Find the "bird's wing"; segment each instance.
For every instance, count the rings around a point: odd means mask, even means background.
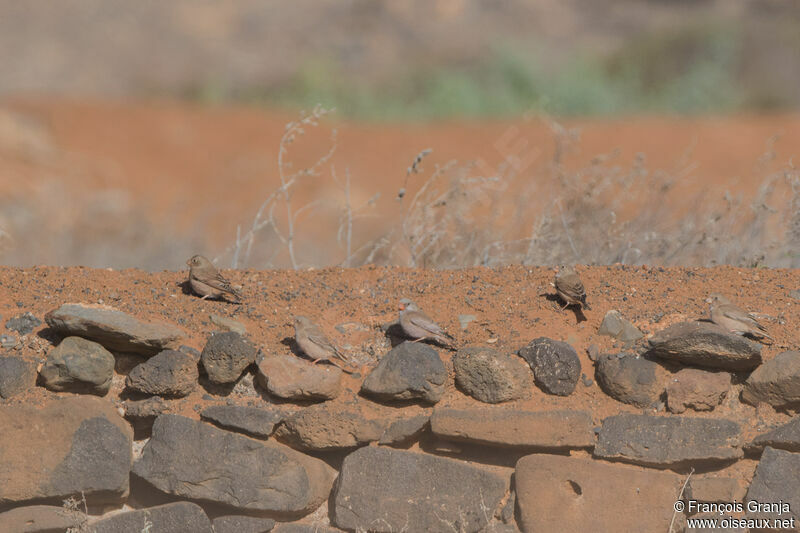
[[[310,341],[324,349],[330,351],[331,353],[344,360],[344,356],[339,350],[316,325],[311,325],[306,329],[306,333]]]
[[[216,289],[233,295],[240,298],[240,293],[231,285],[229,281],[225,278],[218,272],[206,278],[201,278],[201,281]]]
[[[573,273],[570,273],[556,279],[556,284],[559,289],[568,294],[573,295],[578,298],[585,296],[585,288],[579,276]]]
[[[735,320],[760,330],[765,329],[751,314],[732,304],[728,304],[720,306],[724,316],[733,320]]]
[[[432,320],[432,319],[422,312],[418,311],[414,311],[407,313],[407,319],[414,325],[434,335],[442,335],[444,332],[441,327]]]

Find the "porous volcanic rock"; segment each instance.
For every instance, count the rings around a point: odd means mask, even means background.
[[[257,349],[253,344],[237,332],[223,332],[214,334],[209,338],[201,354],[201,362],[212,383],[220,384],[233,383],[238,380],[246,368],[256,361]]]
[[[508,481],[499,475],[459,461],[418,453],[379,447],[363,447],[345,457],[333,497],[332,524],[348,531],[360,529],[378,532],[408,531],[449,532],[456,531],[471,533],[483,530],[508,489]]]
[[[741,393],[742,400],[753,405],[764,402],[779,408],[800,405],[800,352],[794,351],[787,351],[779,354],[762,365],[750,374]]]
[[[645,470],[627,465],[611,464],[584,458],[542,454],[524,456],[516,464],[515,481],[519,526],[522,531],[606,532],[667,531],[672,519],[674,502],[684,480],[672,472]]]
[[[800,452],[800,416],[795,416],[790,422],[765,433],[757,436],[748,447],[760,450],[768,446],[777,449],[781,449],[793,452]]]
[[[61,506],[35,505],[33,506],[20,507],[4,512],[0,512],[0,531],[12,533],[63,533],[71,528],[78,529],[88,518],[81,512],[67,509]]]
[[[554,340],[544,337],[540,337],[532,341],[526,346],[519,350],[519,355],[527,361],[533,371],[535,384],[547,393],[562,396],[568,396],[574,391],[581,374],[581,368],[580,361],[576,352],[568,343]]]
[[[285,416],[283,412],[265,408],[228,405],[208,406],[200,412],[201,418],[212,422],[216,425],[228,430],[240,432],[257,438],[266,439],[273,433],[274,428]]]
[[[86,392],[101,395],[105,395],[109,391],[114,372],[115,360],[113,355],[100,344],[80,337],[67,337],[56,347],[50,351],[44,364],[40,371],[40,377],[44,386],[53,391]]]
[[[35,386],[36,378],[36,369],[34,364],[21,358],[13,356],[0,356],[0,397],[7,399]]]
[[[272,531],[275,526],[276,522],[269,518],[265,518],[237,515],[229,515],[215,518],[212,522],[214,533],[262,533]]]
[[[258,383],[270,393],[281,398],[297,400],[314,399],[327,400],[337,397],[341,389],[342,370],[332,365],[320,364],[313,364],[292,355],[280,354],[270,354],[264,356],[258,363],[258,370],[257,377]]]
[[[752,370],[760,365],[762,361],[761,350],[762,346],[741,336],[730,333],[714,323],[697,321],[676,323],[654,334],[648,341],[651,347],[649,353],[659,358],[703,367],[735,371],[745,371]]]
[[[482,408],[466,409],[436,408],[431,418],[431,430],[435,435],[447,439],[499,446],[523,446],[561,449],[594,447],[595,441],[591,415],[583,411],[545,411],[535,412],[501,408]]]
[[[626,414],[607,417],[603,422],[594,451],[595,456],[603,459],[623,461],[641,465],[665,468],[692,465],[704,465],[712,463],[728,462],[741,458],[743,453],[740,447],[740,425],[729,420],[698,418],[679,416],[661,416]]]
[[[456,384],[465,392],[480,401],[494,404],[522,398],[527,394],[529,382],[529,372],[524,363],[516,356],[486,347],[478,346],[470,346],[459,350],[453,357]]]
[[[752,481],[747,492],[746,501],[748,506],[752,501],[769,504],[777,504],[781,502],[788,506],[788,512],[784,509],[780,509],[781,512],[768,512],[772,509],[761,509],[747,514],[748,518],[762,518],[786,520],[794,519],[794,531],[800,528],[800,454],[768,447],[765,448],[757,467]],[[789,528],[787,523],[785,530]]]
[[[316,508],[328,497],[333,481],[334,472],[326,463],[271,441],[259,441],[177,415],[166,414],[157,418],[153,426],[152,436],[144,448],[141,457],[134,465],[132,473],[162,492],[187,499],[219,503],[239,510],[272,512],[290,514],[304,514]]]
[[[161,322],[144,322],[126,313],[108,306],[76,303],[68,303],[46,314],[45,321],[52,328],[64,336],[79,336],[95,341],[112,351],[134,353],[149,357],[177,344],[184,336],[184,332],[176,326]]]
[[[602,354],[597,357],[596,376],[598,383],[604,392],[613,398],[624,403],[641,407],[648,407],[658,401],[664,392],[667,380],[668,373],[661,365],[644,357],[638,357],[633,354]]]
[[[674,413],[683,413],[688,408],[698,411],[711,411],[720,403],[727,393],[731,385],[731,375],[726,372],[712,372],[691,368],[684,368],[672,376],[667,386],[667,408]]]
[[[394,348],[380,360],[378,364],[368,375],[362,386],[362,393],[383,400],[420,400],[433,404],[440,400],[444,392],[447,379],[447,372],[436,350],[427,344],[410,342],[403,342]]]
[[[195,388],[198,382],[199,374],[196,362],[192,356],[176,350],[165,350],[138,365],[131,370],[126,379],[126,385],[128,389],[145,394],[172,397],[181,397],[190,394]]]
[[[210,520],[200,506],[190,502],[177,502],[148,508],[120,513],[101,519],[91,524],[90,528],[91,533],[137,533],[141,531],[151,531],[155,533],[215,533]],[[150,523],[150,528],[145,527]]]
[[[53,399],[42,405],[0,405],[0,479],[0,505],[15,504],[44,498],[61,499],[83,493],[90,505],[121,502],[127,495],[132,454],[132,430],[109,403],[94,397],[79,397]]]

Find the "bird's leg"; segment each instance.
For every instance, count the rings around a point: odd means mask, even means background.
[[[317,358],[312,361],[312,365],[316,365],[321,359],[322,358]]]
[[[419,339],[412,340],[411,343],[417,343],[422,341],[426,339],[424,338],[417,338]]]
[[[205,300],[209,298],[210,295],[207,294],[203,296],[202,295],[201,300]]]

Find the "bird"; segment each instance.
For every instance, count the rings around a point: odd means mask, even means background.
[[[455,339],[445,331],[428,316],[424,312],[420,310],[414,302],[406,298],[400,300],[398,307],[400,311],[399,318],[399,324],[405,335],[411,338],[416,342],[426,339],[430,339],[446,346],[451,347]]]
[[[559,297],[566,303],[562,309],[572,305],[578,305],[583,309],[592,310],[586,299],[586,292],[583,283],[574,268],[561,265],[555,275],[554,285]]]
[[[189,267],[189,283],[193,291],[204,299],[210,298],[225,299],[231,300],[235,303],[239,303],[241,299],[241,295],[207,258],[200,255],[195,255],[185,262]]]
[[[327,361],[345,370],[336,360],[340,361],[346,365],[351,363],[342,353],[326,336],[321,330],[319,326],[306,317],[298,315],[294,317],[295,341],[300,350],[313,360],[312,364],[316,364],[321,360]]]
[[[716,324],[735,334],[745,336],[749,336],[759,339],[767,338],[774,341],[774,339],[766,333],[765,327],[758,322],[753,314],[742,309],[731,302],[723,295],[716,293],[712,293],[706,301],[711,304],[710,314],[711,321]]]

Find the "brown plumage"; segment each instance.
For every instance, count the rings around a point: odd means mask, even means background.
[[[707,301],[711,303],[710,316],[712,322],[737,335],[745,335],[760,339],[764,338],[773,339],[766,332],[764,327],[757,321],[754,315],[744,310],[732,303],[723,295],[714,293],[710,297]]]
[[[566,304],[564,307],[571,305],[578,305],[583,309],[591,309],[586,299],[586,292],[583,284],[577,272],[571,267],[561,266],[556,273],[555,278],[554,285],[558,295]]]
[[[332,342],[327,337],[315,323],[303,316],[295,316],[294,320],[295,340],[300,350],[313,360],[314,365],[321,360],[325,360],[330,362],[341,368],[341,365],[336,362],[337,359],[343,363],[347,364],[351,363]]]
[[[189,267],[189,282],[193,291],[204,299],[208,298],[227,299],[238,303],[241,299],[241,294],[232,286],[228,280],[224,278],[213,264],[206,258],[200,255],[196,255],[185,262]]]
[[[427,339],[431,339],[440,343],[446,346],[452,346],[454,338],[445,331],[428,316],[417,307],[415,303],[405,298],[400,300],[399,306],[400,312],[399,319],[399,323],[405,335],[417,341]]]

